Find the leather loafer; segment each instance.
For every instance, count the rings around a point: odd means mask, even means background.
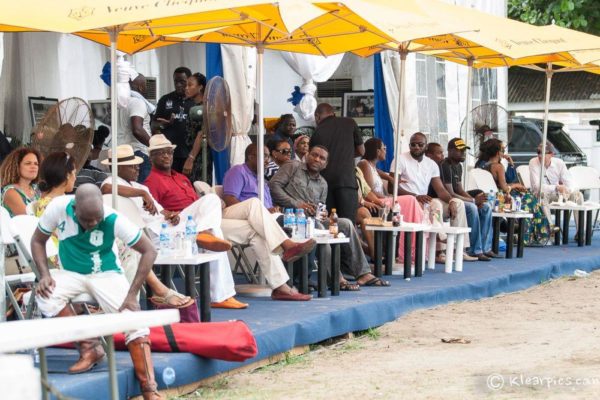
[[[490,258],[501,258],[503,257],[493,251],[489,251],[489,252],[483,254],[486,256]]]
[[[316,243],[314,239],[310,239],[302,243],[298,243],[284,251],[281,259],[285,262],[293,262],[299,259],[303,256],[311,251],[315,247]]]
[[[477,257],[479,261],[491,261],[491,258],[490,258],[484,254],[480,254],[475,256]]]
[[[216,252],[222,252],[230,250],[232,246],[230,242],[226,240],[217,237],[209,233],[203,232],[196,235],[196,240],[198,247],[211,251]]]
[[[297,291],[293,290],[291,292],[287,293],[278,290],[274,290],[271,295],[272,300],[285,301],[308,301],[312,299],[312,295],[298,293]]]

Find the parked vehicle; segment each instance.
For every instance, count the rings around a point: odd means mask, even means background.
[[[508,150],[515,163],[516,166],[528,164],[530,159],[537,156],[537,147],[542,141],[543,120],[518,116],[512,117],[513,129],[508,145]],[[548,141],[553,144],[556,150],[556,156],[562,159],[569,168],[576,165],[587,165],[587,156],[563,129],[564,124],[554,121],[548,121]]]

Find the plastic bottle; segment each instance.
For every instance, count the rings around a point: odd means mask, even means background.
[[[167,224],[162,222],[161,229],[159,236],[159,244],[160,242],[159,248],[160,254],[163,256],[167,256],[171,254],[171,235],[167,229]]]
[[[431,226],[432,222],[431,217],[431,212],[430,205],[427,203],[425,203],[423,210],[423,223],[428,226]]]
[[[488,197],[488,201],[490,205],[490,208],[491,206],[493,210],[494,209],[496,202],[496,196],[494,191],[493,189],[489,191]]]
[[[393,226],[397,227],[401,225],[402,220],[401,222],[402,217],[401,212],[401,208],[398,202],[395,202],[392,209],[392,222]]]
[[[186,257],[192,256],[198,254],[198,249],[196,239],[197,232],[197,228],[196,224],[191,215],[188,215],[185,230],[184,252]]]
[[[515,199],[515,212],[520,212],[521,210],[522,201],[521,196],[516,196]]]
[[[291,229],[290,210],[291,209],[287,208],[284,210],[283,223],[283,227],[285,228],[289,228]]]
[[[503,191],[499,190],[497,198],[498,198],[498,212],[503,212],[504,210],[505,199]]]
[[[289,209],[289,225],[291,229],[291,237],[296,237],[297,233],[296,214],[295,216],[294,209]]]
[[[306,238],[311,238],[314,236],[315,222],[313,218],[312,217],[308,217],[310,218],[307,218],[306,227]]]
[[[299,238],[306,238],[306,225],[307,223],[305,214],[303,209],[297,209],[296,212],[296,223],[297,227],[296,236]]]
[[[335,237],[337,237],[339,231],[338,228],[338,218],[335,207],[333,208],[329,217],[329,233]]]

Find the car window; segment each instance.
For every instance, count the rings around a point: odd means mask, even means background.
[[[510,152],[529,152],[534,153],[541,140],[539,136],[538,132],[531,128],[526,125],[519,125],[515,124],[513,127],[513,131],[512,133],[511,140],[508,146]]]
[[[575,144],[569,136],[559,127],[549,127],[548,136],[549,141],[555,146],[559,153],[572,152],[579,152],[579,150]]]

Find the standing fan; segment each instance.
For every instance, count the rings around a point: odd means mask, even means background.
[[[91,149],[94,131],[94,123],[92,113],[88,104],[80,98],[72,97],[61,101],[50,108],[42,120],[34,127],[32,135],[31,145],[45,157],[52,152],[66,151],[74,160],[77,172],[83,167]]]
[[[232,133],[232,125],[231,102],[229,87],[225,79],[219,76],[215,76],[208,81],[204,93],[203,104],[191,108],[189,114],[190,119],[198,121],[202,119],[202,168],[202,179],[205,183],[207,179],[207,156],[208,148],[207,143],[214,150],[219,152],[225,150],[230,144]]]
[[[466,117],[461,124],[460,137],[467,140],[468,146],[471,147],[471,156],[477,157],[481,143],[487,138],[484,135],[486,131],[492,131],[494,137],[508,144],[508,140],[512,135],[512,122],[506,109],[494,103],[481,105],[471,110],[471,131],[467,133],[467,124]]]

